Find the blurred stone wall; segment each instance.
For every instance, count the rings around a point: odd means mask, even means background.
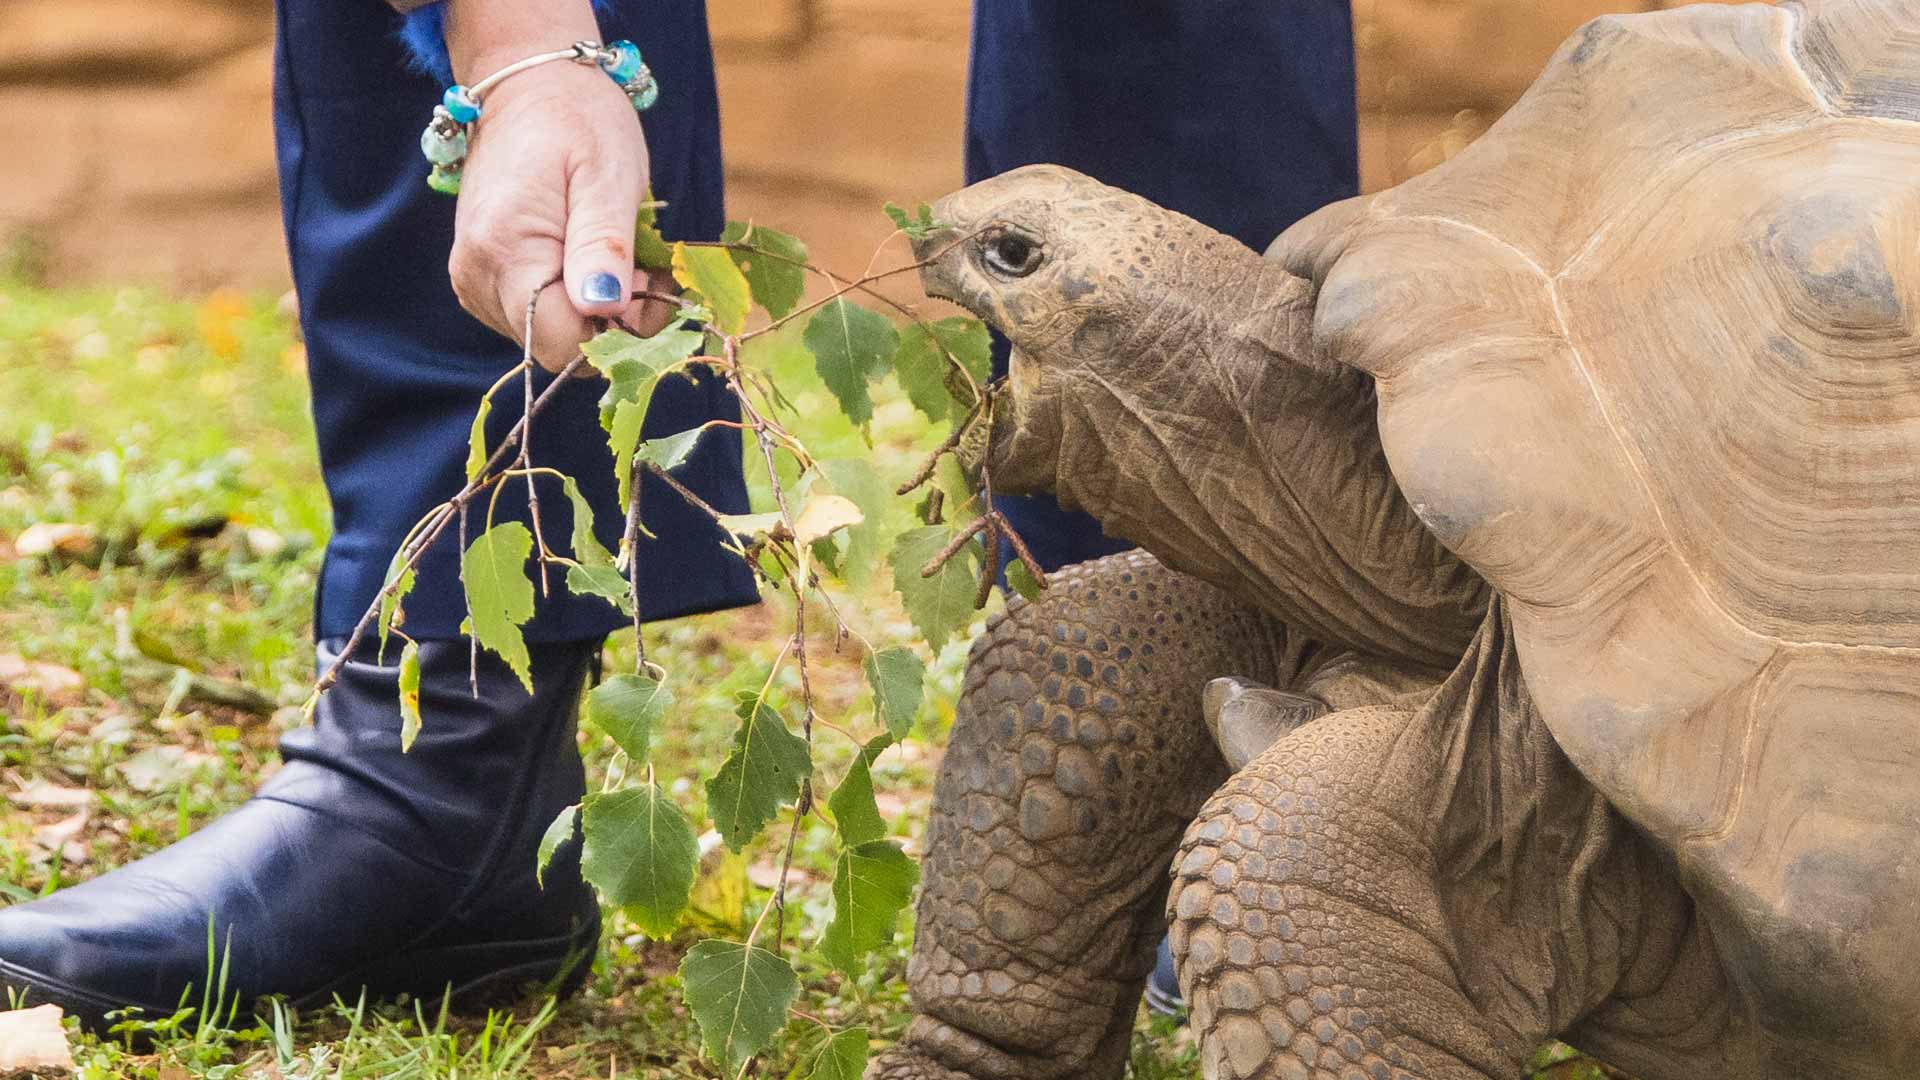
[[[285,282],[269,125],[270,8],[266,0],[0,0],[0,258],[41,270],[50,281],[157,280],[188,290],[222,284],[277,288]],[[857,271],[890,230],[878,206],[936,196],[958,184],[968,13],[966,0],[716,0],[710,5],[718,56],[731,213],[795,231],[832,267]],[[1595,13],[1668,7],[1667,0],[1353,0],[1358,59],[1363,183],[1374,190],[1437,164],[1480,133],[1519,95],[1560,40]]]

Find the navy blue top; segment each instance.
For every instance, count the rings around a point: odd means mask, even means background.
[[[468,426],[485,388],[520,359],[520,349],[461,310],[447,276],[455,200],[428,191],[417,139],[444,87],[410,69],[396,35],[401,19],[379,0],[280,0],[275,89],[276,134],[285,225],[305,335],[320,456],[335,518],[316,604],[317,637],[347,634],[379,590],[392,555],[413,523],[463,485]],[[639,41],[664,90],[644,123],[664,233],[671,238],[714,239],[724,223],[716,96],[704,6],[699,0],[647,0],[602,15],[604,36]],[[744,563],[720,549],[718,529],[651,477],[641,495],[645,521],[661,540],[641,546],[642,609],[657,618],[752,602],[756,593]],[[596,508],[596,529],[610,549],[621,531],[609,450],[596,417],[602,381],[584,379],[563,389],[536,420],[532,460],[575,476]],[[452,638],[465,615],[451,530],[426,557],[406,606],[406,630],[417,638]],[[625,621],[604,600],[572,598],[556,575],[526,634],[537,642],[603,635]],[[681,474],[690,487],[724,512],[746,510],[738,438],[712,432]],[[644,434],[653,438],[736,413],[718,380],[663,385],[653,401]],[[549,544],[565,554],[572,513],[557,484],[542,480],[542,527]],[[520,417],[518,388],[497,397],[489,429],[495,445]],[[497,520],[526,520],[525,484],[516,480],[501,494]]]
[[[975,0],[965,164],[970,182],[1031,163],[1062,164],[1186,214],[1260,251],[1293,221],[1326,204],[1358,193],[1356,93],[1350,7],[1338,0]],[[1045,496],[996,500],[1043,564],[1051,568],[1124,548],[1086,515],[1065,513]],[[996,340],[996,369],[1005,372],[1006,342]]]

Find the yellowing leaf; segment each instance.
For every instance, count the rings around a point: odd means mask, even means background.
[[[863,520],[861,510],[850,500],[840,495],[820,494],[810,498],[794,520],[794,540],[800,544],[810,544],[837,531],[857,524]]]
[[[420,697],[421,666],[417,642],[410,640],[405,643],[399,667],[398,679],[399,701],[402,718],[401,737],[401,748],[404,753],[410,750],[421,728]]]
[[[673,248],[672,267],[674,278],[684,287],[697,292],[714,315],[712,326],[724,334],[739,334],[744,328],[751,297],[747,281],[727,250],[714,247],[691,247],[684,243],[676,243]]]
[[[669,244],[663,237],[657,225],[658,208],[652,205],[643,205],[637,213],[635,234],[634,261],[636,266],[653,270],[666,270],[670,268],[672,252]],[[653,203],[652,192],[647,191],[643,203]]]
[[[469,438],[469,451],[465,468],[466,478],[470,482],[480,476],[490,456],[486,441],[485,430],[492,406],[491,397],[481,399],[470,427]]]
[[[384,652],[392,627],[404,625],[404,611],[401,604],[414,585],[416,578],[415,572],[406,566],[407,557],[404,546],[396,552],[390,563],[384,582],[377,622],[379,645],[376,659],[384,662]],[[386,591],[391,586],[393,591]]]
[[[789,313],[805,293],[806,246],[797,238],[783,232],[746,222],[729,222],[721,236],[722,242],[741,246],[729,248],[730,255],[747,280],[753,297],[770,316],[777,319]]]

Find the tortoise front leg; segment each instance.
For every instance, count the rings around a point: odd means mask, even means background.
[[[964,1076],[1002,1080],[1118,1077],[1124,1067],[1140,991],[1163,927],[1168,865],[1183,830],[1227,772],[1200,716],[1202,688],[1214,676],[1234,674],[1284,686],[1317,659],[1317,650],[1222,592],[1133,551],[1056,573],[1051,589],[1033,604],[1014,600],[975,643],[953,730],[937,779],[909,981],[917,1014],[903,1040],[877,1063],[872,1075],[900,1080]]]
[[[1510,1080],[1544,1040],[1573,1031],[1647,1079],[1725,1076],[1725,986],[1671,868],[1572,767],[1534,715],[1497,604],[1468,658],[1430,697],[1338,711],[1285,736],[1228,781],[1203,808],[1184,841],[1171,896],[1172,943],[1210,1080],[1259,1077],[1292,1080]]]

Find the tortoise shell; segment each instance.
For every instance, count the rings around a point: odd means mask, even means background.
[[[1381,195],[1326,210],[1283,236],[1274,254],[1320,278],[1315,342],[1377,378],[1382,436],[1393,471],[1424,522],[1503,594],[1536,710],[1577,767],[1649,835],[1673,850],[1742,991],[1766,1002],[1763,1024],[1781,1033],[1859,1001],[1866,1025],[1920,1036],[1920,678],[1920,5],[1910,0],[1838,0],[1800,5],[1705,6],[1598,20],[1569,40],[1534,87],[1484,138],[1441,167]]]

